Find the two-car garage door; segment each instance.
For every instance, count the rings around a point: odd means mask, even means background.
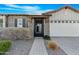
[[[71,36],[75,37],[79,36],[79,21],[75,20],[77,21],[72,21],[74,20],[70,21],[66,20],[68,21],[54,21],[50,23],[50,36],[52,36],[61,37],[59,36],[63,37],[61,36],[66,37],[73,37]]]

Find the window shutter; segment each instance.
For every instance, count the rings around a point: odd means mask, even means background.
[[[6,19],[6,27],[8,27],[8,19]]]
[[[17,19],[15,19],[15,27],[17,27]]]
[[[5,24],[7,28],[8,26],[8,17],[6,15],[6,24]]]
[[[26,22],[24,18],[23,20],[23,27],[25,27],[25,22]]]

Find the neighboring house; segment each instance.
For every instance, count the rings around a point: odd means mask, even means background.
[[[48,35],[52,37],[54,36],[59,37],[57,36],[62,37],[60,36],[64,37],[63,36],[69,37],[74,36],[72,37],[77,36],[79,36],[79,11],[74,9],[74,8],[68,6],[64,6],[66,7],[63,7],[57,10],[44,13],[41,15],[33,15],[19,14],[0,14],[0,25],[1,29],[3,26],[3,28],[10,27],[22,27],[20,28],[25,27],[29,27],[31,29],[32,35],[33,37],[37,37],[40,36],[41,37],[45,35]]]

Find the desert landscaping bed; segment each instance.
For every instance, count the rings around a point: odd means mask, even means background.
[[[28,28],[5,28],[4,30],[0,31],[0,38],[3,38],[10,39],[12,44],[10,50],[7,52],[5,53],[8,55],[28,55],[33,43],[34,39],[33,40],[30,32],[30,29]]]
[[[7,55],[28,55],[32,46],[34,39],[29,39],[31,40],[12,40],[12,46],[10,50],[5,54]]]
[[[48,41],[51,41],[49,40],[44,40],[45,45],[48,53],[48,55],[67,55],[60,47],[60,49],[55,51],[49,48],[48,47]]]

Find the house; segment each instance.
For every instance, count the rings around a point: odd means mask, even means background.
[[[22,27],[20,28],[25,27],[23,28],[28,27],[31,29],[31,30],[33,38],[34,37],[43,37],[44,35],[48,35],[52,37],[54,36],[57,37],[74,37],[75,35],[75,37],[79,36],[79,11],[71,7],[67,6],[63,7],[58,9],[59,10],[51,11],[47,12],[42,14],[43,15],[33,15],[19,14],[0,14],[0,26],[1,28],[12,27]]]

